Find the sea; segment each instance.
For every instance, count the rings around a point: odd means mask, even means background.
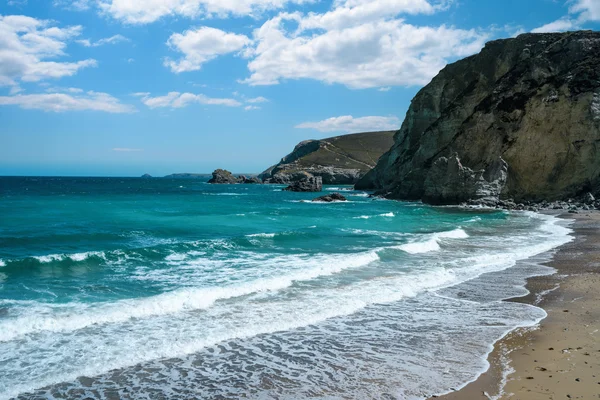
[[[487,357],[494,343],[514,328],[534,326],[547,314],[536,306],[503,300],[527,294],[525,279],[555,272],[543,264],[557,247],[572,240],[570,227],[562,220],[537,213],[427,206],[421,203],[382,200],[348,186],[325,186],[324,192],[341,192],[349,201],[330,203],[311,202],[316,194],[287,192],[277,185],[211,185],[200,179],[0,177],[0,399],[419,399],[461,388],[488,368]]]

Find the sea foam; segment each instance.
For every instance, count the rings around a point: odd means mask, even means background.
[[[427,240],[409,243],[396,247],[410,254],[417,254],[441,250],[440,242],[446,239],[466,239],[470,237],[463,229],[459,228],[452,231],[429,234]]]

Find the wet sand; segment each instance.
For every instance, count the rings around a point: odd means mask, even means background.
[[[574,219],[573,225],[575,240],[560,248],[549,265],[558,271],[555,275],[530,279],[527,286],[532,293],[528,296],[512,300],[536,305],[545,309],[549,316],[536,327],[514,331],[498,342],[489,357],[490,369],[474,382],[455,392],[435,398],[445,400],[468,399],[510,399],[514,400],[563,399],[600,399],[600,212],[586,212],[581,214],[567,214],[560,217]]]

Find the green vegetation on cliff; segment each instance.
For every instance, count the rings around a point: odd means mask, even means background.
[[[353,184],[376,165],[380,156],[390,149],[393,143],[394,131],[383,131],[352,134],[340,136],[319,140],[309,140],[301,142],[295,147],[294,151],[282,159],[279,163],[265,171],[259,177],[269,183],[288,183],[306,177],[306,173],[322,177],[324,184]]]

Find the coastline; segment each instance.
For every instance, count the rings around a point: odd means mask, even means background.
[[[493,351],[488,355],[489,369],[474,381],[454,392],[432,398],[447,400],[478,399],[584,399],[600,397],[600,325],[600,229],[600,212],[585,212],[580,214],[560,214],[556,217],[573,219],[572,229],[574,240],[558,248],[551,261],[544,264],[556,269],[556,274],[529,278],[526,287],[531,293],[524,297],[506,300],[534,305],[544,309],[548,316],[536,327],[515,329],[495,343]]]

